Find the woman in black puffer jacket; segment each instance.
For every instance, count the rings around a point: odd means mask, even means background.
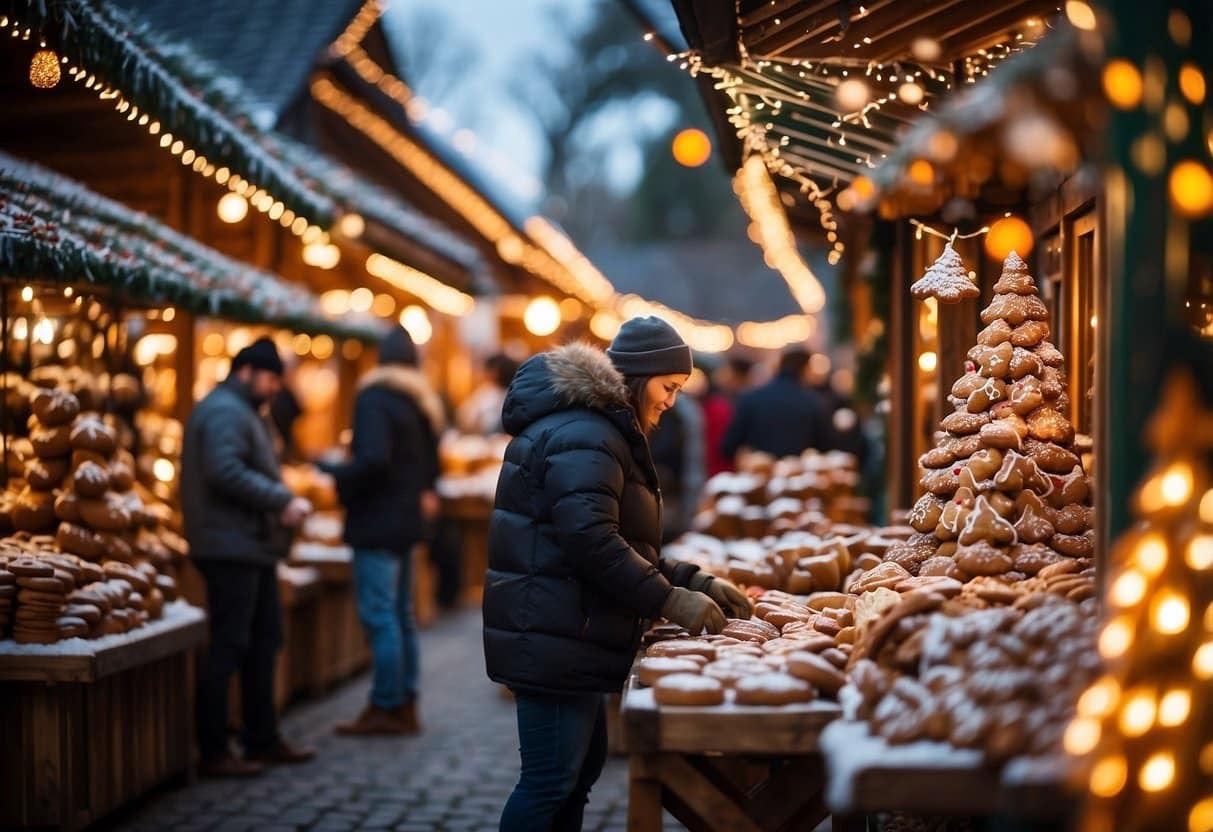
[[[652,317],[627,320],[606,354],[578,343],[530,358],[520,369],[506,394],[503,427],[515,437],[506,451],[489,532],[489,566],[484,595],[484,639],[488,676],[514,690],[517,703],[522,775],[501,816],[501,830],[580,830],[584,805],[606,757],[604,693],[618,692],[624,683],[646,620],[661,615],[694,631],[719,631],[725,625],[725,613],[749,617],[747,598],[729,582],[700,573],[693,564],[665,562],[658,557],[662,533],[660,492],[646,437],[688,378],[692,365],[690,350],[669,324]]]

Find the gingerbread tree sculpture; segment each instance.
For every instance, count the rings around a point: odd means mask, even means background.
[[[1193,378],[1183,371],[1166,379],[1159,409],[1147,427],[1147,441],[1155,454],[1155,464],[1135,495],[1133,508],[1138,521],[1115,545],[1099,650],[1109,670],[1078,699],[1078,713],[1066,731],[1064,745],[1070,754],[1091,755],[1088,782],[1090,797],[1082,827],[1085,832],[1156,830],[1213,830],[1213,479],[1207,462],[1213,449],[1213,413],[1202,407]]]
[[[911,294],[917,299],[924,300],[931,296],[944,303],[956,303],[967,298],[974,298],[980,296],[980,291],[970,276],[959,255],[948,242],[939,258],[927,269],[922,277],[911,286]]]
[[[1075,432],[1067,416],[1068,404],[1062,355],[1049,340],[1048,312],[1024,261],[1013,251],[1006,260],[991,303],[980,315],[986,325],[969,352],[964,374],[954,382],[949,399],[955,410],[942,420],[938,445],[920,458],[921,484],[927,493],[914,505],[909,523],[937,544],[934,557],[923,558],[931,546],[916,546],[906,567],[925,575],[940,574],[960,578],[1003,575],[1019,580],[1066,558],[1088,559],[1094,551],[1089,481],[1073,448]]]

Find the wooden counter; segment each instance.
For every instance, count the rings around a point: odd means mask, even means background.
[[[658,832],[662,827],[662,811],[667,810],[689,828],[715,828],[754,832],[765,830],[813,830],[828,816],[824,802],[825,770],[816,744],[823,729],[841,714],[838,705],[828,701],[778,707],[742,706],[729,703],[715,707],[663,707],[656,704],[651,689],[640,687],[633,672],[623,692],[620,709],[624,747],[629,755],[629,829],[635,832]]]
[[[195,711],[194,652],[206,639],[206,613],[179,601],[166,606],[164,618],[127,633],[94,640],[71,639],[52,645],[19,645],[9,640],[0,643],[0,773],[0,827],[41,826],[73,830],[82,828],[157,785],[178,775],[193,776]]]
[[[1076,796],[1067,786],[1079,766],[1060,758],[1016,759],[1001,767],[987,763],[979,751],[956,748],[945,743],[920,741],[894,747],[868,731],[866,723],[840,720],[824,730],[820,743],[830,775],[827,803],[832,812],[853,816],[883,812],[895,812],[939,816],[983,816],[1003,814],[1039,821],[1063,821],[1076,806]]]

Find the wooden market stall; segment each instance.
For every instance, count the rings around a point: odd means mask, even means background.
[[[160,782],[193,771],[194,652],[205,640],[205,612],[178,599],[186,553],[174,488],[180,453],[179,437],[156,420],[149,431],[128,344],[129,315],[135,310],[177,309],[256,323],[265,322],[338,337],[373,338],[373,324],[350,319],[338,323],[322,316],[315,297],[270,275],[231,260],[141,214],[34,164],[0,153],[0,331],[3,342],[3,445],[5,454],[0,577],[4,610],[0,644],[0,696],[14,715],[6,724],[6,787],[0,823],[81,828]],[[59,416],[39,403],[47,399],[75,410],[96,411],[91,450],[71,443],[66,458],[48,442]],[[48,489],[79,480],[104,460],[110,471],[105,513],[69,512],[69,499]]]
[[[996,647],[972,657],[960,622],[989,627],[978,641],[999,644],[1008,623],[1035,619],[1026,601],[1000,613],[1027,586],[1081,589],[1055,610],[1074,631],[1054,638],[1074,650],[1050,667],[1086,678],[1061,695],[1071,713],[1081,693],[1100,690],[1098,660],[1119,656],[1120,617],[1099,634],[1095,591],[1127,573],[1104,604],[1133,611],[1135,627],[1182,636],[1190,647],[1200,635],[1153,616],[1127,589],[1144,546],[1144,529],[1123,546],[1137,546],[1126,567],[1110,556],[1112,538],[1130,522],[1128,487],[1147,471],[1137,436],[1155,400],[1128,391],[1153,391],[1163,378],[1145,352],[1165,367],[1209,352],[1190,336],[1206,325],[1208,275],[1207,241],[1194,242],[1212,207],[1208,152],[1189,125],[1207,120],[1204,59],[1191,53],[1195,32],[1208,32],[1208,10],[1183,2],[1152,10],[1081,3],[1010,3],[993,10],[977,6],[742,1],[734,11],[696,2],[674,2],[689,50],[668,49],[700,79],[734,168],[758,157],[786,197],[789,218],[804,241],[825,237],[837,255],[870,246],[869,263],[846,268],[855,335],[874,358],[871,389],[886,378],[889,505],[916,508],[893,516],[917,530],[905,544],[891,544],[869,568],[911,575],[867,638],[877,642],[847,664],[856,701],[823,735],[829,808],[843,815],[907,814],[958,817],[1003,814],[1052,825],[1075,820],[1085,785],[1097,797],[1112,798],[1123,786],[1124,755],[1142,765],[1137,783],[1144,793],[1169,787],[1149,769],[1170,752],[1136,754],[1129,739],[1144,730],[1121,710],[1118,743],[1100,760],[1087,758],[1099,740],[1089,729],[1093,713],[1115,735],[1117,714],[1078,704],[1079,719],[1042,730],[1043,715],[1017,710],[981,687],[983,671],[999,664]],[[989,403],[970,398],[971,384],[996,378],[984,353],[1028,317],[1045,325],[1016,335],[1015,349],[1041,349],[1049,359],[1056,437],[1066,445],[1067,482],[1082,480],[1082,514],[1099,525],[1083,532],[1082,555],[1054,570],[1012,560],[996,566],[966,559],[982,532],[929,521],[930,490],[977,517],[993,494],[970,465],[989,445],[963,447],[964,419],[981,420]],[[751,579],[759,547],[687,540],[711,569],[723,550],[729,574]],[[935,613],[913,609],[927,546],[934,580],[958,580]],[[953,270],[948,298],[934,286],[911,294],[911,286],[946,261]],[[1054,731],[1047,763],[1023,748],[1022,719],[1040,739]],[[999,324],[1013,293],[1037,296],[1030,315]],[[973,513],[944,470],[968,479],[979,498]],[[1106,59],[1115,43],[1132,44],[1129,64]],[[828,549],[828,538],[796,563],[815,567]],[[1153,501],[1162,473],[1147,480],[1140,500]],[[983,595],[974,613],[957,601],[974,591]],[[1178,502],[1208,487],[1203,472]],[[1126,689],[1126,708],[1138,706],[1140,688]],[[708,777],[718,802],[731,787]],[[1057,649],[1033,642],[1026,657]],[[1020,543],[1018,527],[1008,552],[1039,544]],[[1152,33],[1142,45],[1134,36],[1140,24]],[[958,695],[976,705],[955,711]],[[864,578],[843,578],[849,591]],[[1199,382],[1209,398],[1207,369]],[[1108,814],[1101,829],[1118,828]]]

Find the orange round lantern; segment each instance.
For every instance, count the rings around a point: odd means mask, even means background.
[[[1172,200],[1180,213],[1189,217],[1203,216],[1213,210],[1213,178],[1205,166],[1192,160],[1184,160],[1175,165],[1169,176],[1169,189]]]
[[[674,138],[672,144],[672,152],[675,159],[681,165],[688,167],[698,167],[707,162],[711,155],[711,141],[703,131],[693,128],[681,130]]]
[[[1034,244],[1034,236],[1028,224],[1017,216],[1008,216],[998,220],[991,225],[985,239],[985,250],[992,259],[1002,261],[1013,251],[1025,258],[1029,254]]]
[[[1133,63],[1127,60],[1118,58],[1109,61],[1103,70],[1102,81],[1105,94],[1112,104],[1122,110],[1130,110],[1138,106],[1142,99],[1144,82],[1141,73]]]
[[[909,180],[916,185],[923,186],[928,186],[934,183],[935,172],[932,165],[924,159],[919,159],[910,164],[907,171]]]

